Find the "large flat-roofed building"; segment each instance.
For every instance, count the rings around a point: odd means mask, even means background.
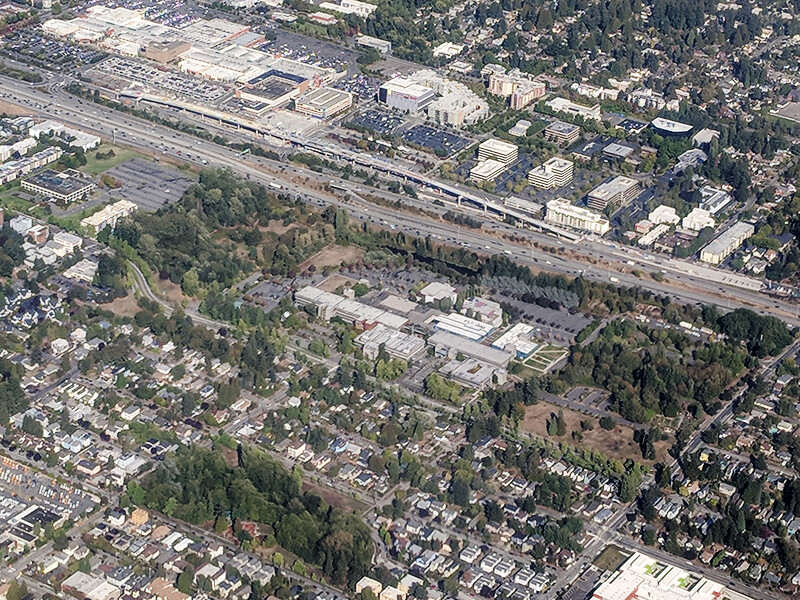
[[[707,227],[713,227],[716,225],[715,220],[709,213],[708,211],[695,207],[691,212],[682,219],[681,226],[685,229],[698,232]]]
[[[438,331],[445,331],[477,342],[482,340],[492,332],[496,328],[491,324],[476,320],[457,313],[452,313],[447,315],[437,315],[430,318],[428,322]]]
[[[496,367],[506,368],[513,357],[512,353],[497,349],[446,331],[437,331],[428,338],[428,343],[433,346],[438,354],[454,358],[460,353],[468,357],[477,359],[486,364]]]
[[[378,99],[381,103],[400,111],[412,113],[419,112],[428,106],[436,97],[434,90],[419,83],[415,80],[408,77],[397,77],[386,82],[379,88]]]
[[[112,584],[103,579],[78,571],[77,571],[62,582],[61,586],[64,591],[73,596],[82,600],[117,600],[121,595],[121,590]]]
[[[478,182],[493,181],[509,168],[503,163],[493,159],[488,160],[480,161],[475,166],[470,169],[470,179]]]
[[[425,304],[447,300],[453,304],[457,301],[458,293],[457,289],[449,284],[435,281],[428,284],[419,291]]]
[[[308,89],[309,80],[304,76],[275,69],[270,69],[249,80],[235,92],[236,97],[245,102],[250,104],[250,112],[259,112],[283,105],[302,94]]]
[[[489,77],[488,89],[489,93],[502,96],[508,99],[510,108],[520,110],[535,100],[545,95],[546,85],[542,82],[531,80],[528,76],[516,70],[509,73],[500,73],[502,72],[491,73]]]
[[[724,190],[707,185],[699,189],[701,200],[700,207],[713,215],[720,211],[730,204],[734,198]]]
[[[691,125],[667,119],[660,117],[658,117],[652,120],[650,125],[662,135],[678,137],[688,135],[694,127]]]
[[[700,255],[701,261],[711,264],[716,265],[721,263],[737,249],[741,246],[743,242],[754,234],[755,230],[754,226],[750,223],[742,222],[738,222],[720,234],[701,250]]]
[[[493,348],[509,352],[514,352],[517,359],[526,359],[541,345],[532,338],[534,327],[524,323],[517,323],[491,344]]]
[[[173,40],[161,41],[157,40],[149,43],[143,48],[142,55],[146,58],[164,64],[175,61],[184,53],[188,51],[191,47],[190,43],[184,40]]]
[[[344,14],[354,14],[365,19],[371,15],[377,8],[377,5],[357,0],[341,0],[339,4],[327,1],[319,4],[320,8]]]
[[[574,165],[572,161],[557,157],[552,157],[544,163],[531,170],[528,175],[528,182],[533,186],[540,189],[550,189],[562,187],[569,184],[573,179],[573,175]]]
[[[423,351],[425,347],[425,342],[421,337],[405,333],[378,323],[374,327],[363,332],[354,339],[355,344],[361,347],[364,355],[369,360],[375,360],[383,347],[390,357],[408,360]]]
[[[33,126],[28,131],[29,137],[37,139],[43,134],[47,134],[63,140],[68,143],[70,147],[77,148],[87,151],[98,146],[101,140],[99,136],[77,129],[69,127],[57,121],[47,120],[43,122]]]
[[[587,205],[591,208],[597,210],[603,210],[610,205],[617,207],[624,206],[636,197],[640,191],[640,187],[639,182],[631,178],[624,176],[618,176],[610,181],[601,184],[587,194]]]
[[[50,169],[46,169],[22,181],[22,189],[26,190],[61,203],[72,203],[85,197],[94,190],[95,184],[83,174],[73,169],[67,170],[59,173]]]
[[[307,286],[295,292],[295,303],[300,307],[309,305],[315,307],[318,316],[327,321],[337,316],[346,322],[365,329],[371,328],[378,324],[384,325],[390,328],[399,329],[409,322],[406,318],[384,310],[370,306],[312,286]]]
[[[295,109],[299,112],[318,118],[327,119],[350,109],[353,104],[353,97],[351,93],[333,88],[324,87],[313,90],[300,97],[295,103]]]
[[[554,121],[543,130],[545,139],[564,145],[570,145],[577,141],[580,135],[580,127],[577,125],[560,121]]]
[[[546,104],[551,110],[574,116],[579,116],[584,119],[597,120],[601,120],[602,117],[601,112],[600,105],[596,104],[592,106],[587,106],[575,103],[567,99],[559,97],[556,97],[546,102]]]
[[[356,37],[356,44],[363,47],[372,48],[383,54],[391,53],[392,45],[390,41],[385,40],[371,36],[361,34]]]
[[[674,207],[664,205],[659,205],[650,212],[647,219],[654,225],[664,224],[675,225],[681,221]]]
[[[452,360],[448,362],[440,368],[440,373],[455,382],[467,388],[475,390],[479,390],[491,385],[503,385],[507,380],[507,373],[506,369],[486,364],[483,360],[470,357],[462,361],[456,360]]]
[[[478,147],[478,160],[483,161],[491,159],[495,160],[507,166],[509,166],[518,160],[518,146],[495,138],[491,138],[481,143]]]
[[[122,199],[81,220],[81,226],[91,234],[95,235],[107,227],[114,228],[120,219],[127,217],[134,213],[139,207],[132,202]]]
[[[592,600],[720,600],[726,596],[724,585],[706,579],[699,574],[695,574],[635,551],[614,574],[596,588],[592,596]]]
[[[606,233],[610,230],[610,224],[609,220],[599,213],[588,209],[572,205],[569,201],[559,198],[548,202],[546,206],[545,220],[549,222],[597,234],[602,235]]]

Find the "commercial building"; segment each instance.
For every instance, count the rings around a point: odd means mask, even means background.
[[[568,201],[564,199],[556,199],[548,202],[546,206],[545,220],[549,222],[601,235],[607,233],[610,229],[610,221],[600,214],[591,210],[573,205]]]
[[[191,49],[191,44],[184,40],[179,40],[156,40],[152,41],[145,46],[142,55],[146,58],[153,61],[164,64],[176,61],[183,54]]]
[[[121,595],[121,590],[112,584],[98,577],[78,571],[76,571],[62,582],[61,587],[64,591],[80,600],[117,600]]]
[[[500,72],[494,72],[489,75],[488,92],[508,98],[511,109],[520,110],[535,100],[544,96],[546,89],[545,83],[533,80],[516,69],[508,73]]]
[[[528,182],[533,186],[540,189],[552,189],[562,187],[572,182],[573,178],[574,162],[558,157],[552,157],[544,163],[531,170],[528,175]]]
[[[357,0],[340,0],[339,5],[331,2],[323,2],[319,4],[320,8],[344,14],[353,14],[365,19],[369,17],[377,8],[377,5]]]
[[[438,315],[431,317],[428,321],[436,331],[445,331],[476,342],[481,341],[495,329],[493,325],[456,313],[452,313],[445,315]]]
[[[133,214],[138,208],[136,204],[127,200],[123,199],[106,206],[96,213],[81,220],[81,226],[91,234],[95,235],[107,227],[114,228],[119,220]]]
[[[660,134],[664,136],[674,136],[679,137],[687,135],[693,129],[692,125],[679,122],[667,119],[661,117],[657,117],[651,121],[651,126]]]
[[[493,159],[488,159],[480,162],[470,169],[470,179],[478,182],[493,181],[509,168],[505,164]]]
[[[705,228],[715,226],[715,219],[711,217],[708,211],[700,208],[694,208],[689,214],[684,217],[681,224],[684,229],[695,231],[700,231]]]
[[[518,146],[495,138],[491,138],[481,143],[478,147],[478,160],[483,161],[491,159],[495,160],[507,166],[509,166],[518,160]]]
[[[701,198],[700,208],[707,211],[712,215],[722,210],[733,201],[732,196],[724,190],[706,185],[699,189],[699,193]]]
[[[550,141],[564,145],[570,145],[578,140],[581,131],[579,126],[561,121],[554,121],[544,129],[544,137]]]
[[[717,600],[725,597],[725,587],[721,584],[708,580],[697,574],[691,573],[635,551],[615,573],[598,587],[592,595],[592,600]]]
[[[353,104],[353,98],[352,94],[348,92],[327,87],[323,87],[309,92],[300,97],[295,103],[295,108],[298,112],[322,119],[327,119],[350,109]]]
[[[700,260],[710,264],[717,265],[721,263],[737,249],[741,246],[743,242],[754,234],[755,230],[754,225],[744,222],[737,222],[727,230],[720,234],[701,250],[700,255]]]
[[[61,203],[71,203],[87,197],[95,188],[94,183],[77,170],[71,169],[59,173],[50,169],[46,169],[22,181],[21,188],[26,190]]]
[[[459,127],[465,124],[473,124],[489,116],[489,107],[487,102],[464,84],[447,78],[430,69],[423,69],[412,74],[408,77],[420,85],[433,90],[435,97],[426,108],[428,117],[435,122],[452,126]]]
[[[387,54],[391,52],[392,46],[390,41],[385,40],[362,34],[357,36],[355,40],[357,45],[368,48],[372,48],[383,54]]]
[[[597,210],[603,210],[610,205],[617,207],[624,206],[638,195],[640,191],[640,187],[639,182],[631,178],[624,176],[618,176],[610,181],[603,183],[591,191],[587,196],[587,205],[591,208]]]
[[[355,344],[361,347],[364,355],[369,360],[376,360],[380,352],[382,346],[391,357],[404,360],[408,360],[423,351],[425,347],[425,341],[418,336],[407,334],[378,323],[372,328],[364,331],[354,339]]]
[[[419,83],[415,80],[408,77],[396,77],[380,86],[378,93],[378,101],[390,107],[403,112],[416,113],[427,107],[436,97],[434,90]]]
[[[546,102],[546,104],[552,111],[568,114],[574,117],[580,116],[584,119],[593,120],[602,120],[600,104],[596,104],[592,106],[587,106],[575,103],[567,99],[559,97],[556,97]]]
[[[438,355],[454,358],[460,353],[467,357],[474,358],[494,367],[506,368],[513,357],[510,352],[502,351],[445,331],[439,331],[428,337],[428,343],[433,346]]]
[[[309,17],[311,20],[324,25],[332,25],[338,22],[338,20],[335,16],[325,12],[318,11],[310,14]]]
[[[680,218],[677,214],[676,210],[672,207],[664,205],[660,205],[649,213],[648,220],[655,225],[666,224],[675,225],[680,222]]]
[[[376,308],[312,286],[307,286],[295,292],[295,303],[299,306],[313,306],[316,310],[317,316],[327,321],[334,317],[338,317],[355,326],[368,329],[380,324],[393,329],[400,329],[408,322],[406,318],[384,310]]]
[[[609,159],[621,161],[624,161],[629,158],[634,151],[633,147],[625,144],[621,144],[617,142],[612,142],[605,146],[602,151],[603,156]]]

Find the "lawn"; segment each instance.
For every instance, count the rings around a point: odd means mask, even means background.
[[[30,215],[42,219],[46,219],[47,215],[42,207],[38,206],[33,202],[22,196],[27,196],[27,192],[22,192],[18,186],[11,189],[0,192],[0,206],[6,211],[10,213],[21,213]]]
[[[87,164],[79,169],[90,174],[96,176],[126,161],[136,158],[143,158],[143,155],[131,149],[110,144],[104,143],[97,149],[86,152]],[[99,159],[96,157],[98,152],[102,154],[107,152],[112,149],[115,155],[109,158]]]

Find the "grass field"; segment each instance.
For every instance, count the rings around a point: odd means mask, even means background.
[[[86,155],[87,164],[79,169],[90,174],[96,176],[126,161],[136,158],[145,158],[143,155],[131,149],[104,143],[98,149],[89,151]],[[100,159],[96,158],[97,152],[104,153],[110,150],[113,150],[115,156],[104,159]]]

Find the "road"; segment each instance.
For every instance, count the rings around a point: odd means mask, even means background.
[[[331,180],[353,188],[353,183],[328,175],[253,156],[242,157],[235,151],[193,137],[69,95],[55,87],[56,97],[13,79],[1,77],[5,99],[26,107],[43,117],[53,118],[82,129],[96,132],[106,139],[116,135],[117,141],[148,152],[167,156],[173,159],[227,168],[266,185],[280,185],[283,191],[318,207],[333,204],[345,208],[355,220],[380,225],[389,225],[410,235],[430,236],[439,243],[467,245],[478,252],[495,253],[508,252],[515,261],[534,266],[538,269],[568,275],[582,274],[586,279],[607,282],[611,276],[618,279],[620,285],[638,287],[688,303],[714,303],[726,308],[747,307],[777,316],[794,325],[800,325],[797,306],[718,280],[705,280],[704,276],[727,277],[718,271],[666,258],[651,257],[631,248],[619,247],[600,240],[588,238],[575,245],[558,242],[545,234],[519,229],[490,219],[482,230],[461,229],[456,235],[454,225],[433,219],[427,215],[415,214],[371,203],[352,202],[322,191],[319,187]],[[637,269],[645,273],[661,270],[668,272],[663,281],[659,282],[646,275],[638,277],[631,272]],[[523,239],[523,244],[499,237],[503,235]],[[308,180],[302,184],[291,181],[300,177]],[[397,196],[406,204],[412,201],[406,196]],[[532,246],[534,242],[547,245],[547,249]],[[557,254],[547,250],[556,248]]]

